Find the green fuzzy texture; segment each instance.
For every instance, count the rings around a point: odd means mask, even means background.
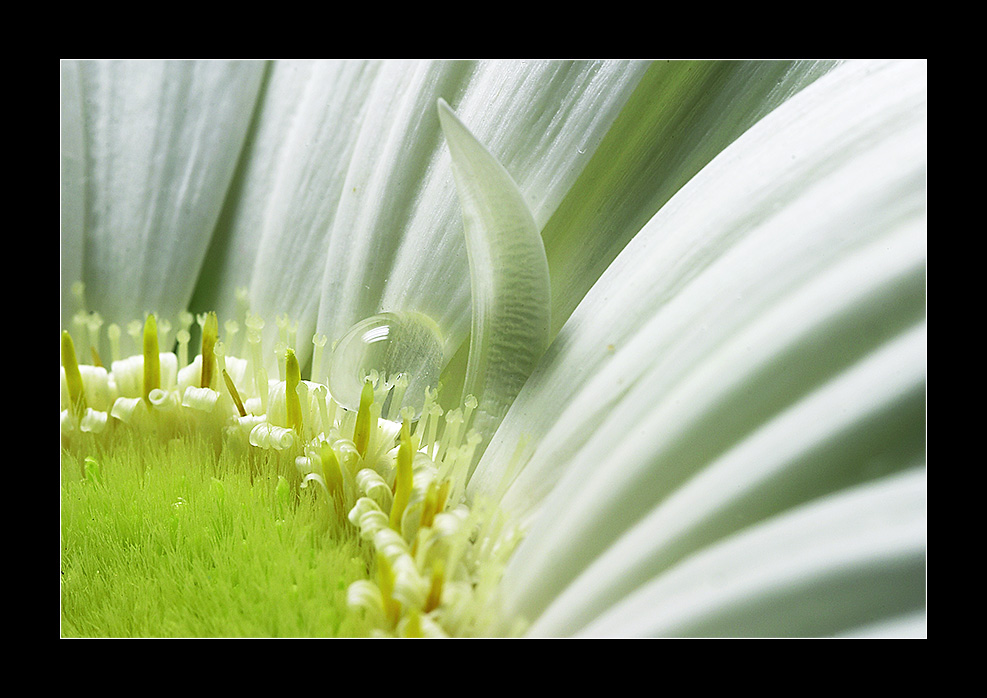
[[[153,439],[119,438],[112,449],[95,449],[91,457],[63,452],[61,462],[61,636],[66,637],[361,637],[369,632],[361,613],[348,611],[345,594],[349,583],[372,575],[373,565],[352,527],[346,526],[318,488],[299,489],[291,458],[265,452],[249,455],[186,438],[163,443]]]

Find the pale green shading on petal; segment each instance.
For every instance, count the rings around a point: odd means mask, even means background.
[[[923,639],[928,637],[927,616],[926,611],[923,609],[919,611],[908,612],[898,615],[855,627],[848,631],[834,634],[836,638],[858,639]]]
[[[692,553],[740,529],[819,496],[856,484],[921,459],[924,416],[923,368],[911,359],[923,351],[926,336],[923,323],[837,378],[773,419],[679,488],[613,544],[555,598],[531,629],[533,634],[570,635],[621,598]]]
[[[531,444],[520,457],[520,472],[502,500],[506,507],[531,518],[531,529],[507,571],[504,584],[509,606],[533,622],[592,562],[640,520],[726,454],[755,446],[747,441],[809,395],[854,370],[887,343],[890,347],[915,329],[923,333],[925,241],[925,71],[922,63],[846,65],[794,97],[728,148],[671,200],[615,261],[567,323],[518,398],[476,471],[470,492],[496,494],[519,442]],[[911,464],[922,449],[923,343],[919,338],[904,356],[908,381],[901,393],[874,394],[887,402],[856,414],[908,417],[899,427],[910,437],[902,441],[891,430],[860,441],[862,454],[884,452],[887,459],[870,477]],[[811,454],[812,437],[795,432],[786,448]],[[778,473],[789,473],[811,493],[795,462],[780,461]],[[840,464],[840,440],[822,439],[834,449],[820,463]],[[791,414],[825,423],[830,414],[795,411]],[[868,459],[848,459],[866,479]],[[695,515],[714,518],[727,500]],[[865,372],[863,385],[881,375]],[[793,506],[801,494],[780,504]]]
[[[434,110],[435,99],[448,92],[458,92],[474,70],[470,62],[446,61],[389,61],[383,65],[368,94],[365,112],[356,134],[352,158],[347,171],[331,234],[322,260],[323,270],[317,331],[326,335],[330,347],[359,322],[381,312],[425,312],[421,308],[398,303],[382,303],[383,288],[392,281],[412,285],[418,283],[413,277],[398,280],[392,271],[403,237],[407,233],[406,220],[419,201],[420,191],[432,170],[441,136]]]
[[[239,156],[266,64],[253,61],[83,61],[78,64],[81,88],[86,187],[83,276],[88,306],[97,309],[107,321],[123,325],[150,310],[172,318],[187,307]],[[63,203],[63,211],[72,211],[75,204]]]
[[[547,346],[550,326],[550,287],[547,262],[540,234],[526,202],[508,172],[475,138],[444,101],[438,103],[440,121],[452,155],[453,168],[463,212],[465,234],[470,263],[473,315],[469,360],[463,396],[474,395],[478,401],[474,421],[475,428],[486,441],[501,420]]]
[[[61,299],[62,327],[68,327],[71,317],[76,311],[76,301],[71,291],[72,285],[82,280],[83,268],[85,217],[85,143],[83,135],[81,87],[77,63],[66,61],[61,63],[61,187],[60,207],[61,211],[60,242]]]
[[[273,65],[235,185],[236,198],[228,204],[217,235],[217,242],[201,281],[202,291],[196,303],[204,303],[211,297],[221,301],[221,319],[239,318],[233,302],[236,286],[248,288],[250,311],[268,320],[264,329],[264,355],[273,371],[273,350],[279,334],[274,318],[285,313],[297,327],[296,354],[304,367],[313,353],[312,337],[315,329],[330,236],[370,89],[380,68],[380,61],[279,61]]]
[[[920,615],[925,604],[926,474],[922,466],[812,502],[717,543],[642,587],[584,629],[579,635],[588,637],[625,636],[799,636],[808,637],[827,636],[873,625],[884,619]]]
[[[437,99],[444,98],[517,182],[539,226],[548,218],[585,165],[645,71],[647,63],[620,61],[393,61],[386,64],[379,75],[353,157],[327,256],[318,330],[334,342],[355,323],[378,312],[413,311],[431,316],[443,331],[449,356],[461,348],[470,330],[470,281],[461,214],[448,154],[434,108]]]
[[[236,289],[248,287],[252,275],[271,195],[285,162],[284,154],[291,139],[299,109],[317,67],[316,61],[270,61],[266,67],[252,118],[232,181],[202,268],[192,303],[192,311],[215,311],[222,320],[238,318],[240,309],[236,296]]]
[[[761,118],[832,68],[834,61],[654,61],[578,179],[542,230],[550,265],[553,294],[553,337],[584,295],[631,238],[671,196],[714,157]]]

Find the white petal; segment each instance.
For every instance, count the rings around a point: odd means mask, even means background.
[[[547,347],[550,325],[550,286],[547,261],[538,229],[525,200],[510,175],[458,118],[444,101],[439,101],[440,122],[449,145],[463,216],[470,267],[473,312],[469,359],[463,396],[472,395],[479,401],[473,422],[484,441],[488,440]]]
[[[833,62],[799,61],[657,61],[651,66],[592,158],[543,230],[552,281],[553,337],[585,294],[632,237],[684,185],[718,153],[769,112],[832,68]]]
[[[264,69],[262,62],[178,61],[86,61],[79,64],[83,101],[86,191],[84,279],[88,303],[110,321],[124,324],[150,310],[173,317],[187,306],[238,159]]]
[[[583,630],[583,636],[824,636],[885,618],[919,613],[925,602],[926,488],[924,467],[825,498],[764,523],[710,547],[638,590]]]
[[[742,444],[762,426],[918,322],[924,314],[925,64],[847,66],[824,78],[767,117],[722,154],[674,197],[620,256],[573,315],[512,408],[478,468],[470,491],[495,493],[518,442],[530,436],[531,447],[521,457],[524,468],[502,503],[522,515],[533,512],[556,483],[504,578],[510,606],[532,619],[609,545],[703,468]],[[924,367],[924,354],[912,352],[909,367]]]
[[[83,275],[85,215],[85,144],[83,133],[81,88],[78,66],[75,62],[66,61],[61,63],[61,186],[61,260],[62,327],[68,327],[72,314],[79,310],[71,290],[72,285],[82,280]]]
[[[286,313],[298,324],[296,353],[303,365],[310,355],[330,234],[369,92],[380,65],[376,60],[275,63],[242,177],[239,181],[237,206],[217,248],[225,253],[211,296],[229,317],[235,312],[235,286],[248,286],[251,311],[265,318],[265,349],[271,351],[277,338],[276,316]]]
[[[921,459],[924,418],[924,374],[913,358],[923,353],[927,335],[922,323],[790,408],[778,415],[676,490],[604,552],[561,593],[555,597],[530,631],[535,634],[569,635],[635,589],[690,554],[742,528],[818,496],[877,476],[885,469],[902,467],[902,457]]]
[[[259,96],[254,118],[245,140],[240,162],[229,189],[229,194],[212,240],[195,293],[194,302],[197,310],[216,310],[221,323],[227,319],[238,318],[239,309],[235,292],[238,287],[249,287],[263,228],[266,210],[270,204],[271,196],[281,172],[287,165],[284,153],[290,141],[301,104],[319,64],[313,61],[289,60],[273,62],[268,68]]]
[[[884,619],[856,627],[846,632],[837,634],[838,637],[864,639],[921,639],[927,637],[927,613],[923,610]]]
[[[645,64],[575,62],[493,62],[387,63],[378,79],[341,201],[329,249],[318,328],[333,342],[357,321],[381,311],[412,310],[431,316],[445,332],[450,353],[459,348],[470,329],[470,287],[461,216],[448,156],[433,106],[440,97],[448,101],[476,136],[507,169],[525,195],[538,222],[544,222],[574,180],[644,72]]]

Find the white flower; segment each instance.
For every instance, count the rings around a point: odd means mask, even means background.
[[[462,221],[524,210],[543,242],[550,289],[534,291],[547,350],[524,332],[505,340],[508,349],[526,349],[538,364],[510,366],[486,381],[503,394],[476,414],[491,414],[468,490],[470,502],[493,499],[526,529],[500,584],[505,633],[521,617],[532,635],[925,635],[925,287],[926,66],[924,62],[813,63],[345,62],[63,63],[62,297],[65,326],[74,313],[71,283],[80,279],[102,322],[122,325],[150,310],[165,316],[215,308],[223,319],[242,317],[236,287],[248,286],[250,310],[269,319],[286,314],[289,323],[266,322],[262,343],[268,374],[276,375],[273,347],[287,332],[315,386],[329,369],[307,337],[326,335],[329,348],[362,319],[384,312],[422,314],[434,321],[447,389],[505,358],[466,359],[478,295]],[[459,121],[500,162],[522,198],[482,213],[464,191],[463,156],[457,156],[458,190],[444,133]],[[425,598],[428,584],[401,561],[393,572],[403,594]],[[369,499],[361,504],[368,537],[387,531]],[[483,169],[464,178],[484,196],[496,177]],[[435,104],[444,98],[459,116],[443,128]],[[433,475],[418,468],[415,486],[422,500]],[[497,262],[491,288],[519,267]],[[109,334],[99,334],[98,353],[114,353]],[[353,596],[377,605],[375,593],[358,587]]]

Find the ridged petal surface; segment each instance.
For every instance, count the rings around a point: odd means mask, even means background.
[[[618,257],[570,319],[513,406],[479,466],[470,487],[474,494],[497,494],[518,442],[530,444],[520,457],[520,472],[503,497],[504,506],[531,519],[531,530],[509,567],[504,586],[510,608],[534,621],[599,557],[633,528],[725,461],[733,464],[721,487],[736,487],[736,501],[712,496],[689,529],[677,556],[729,532],[708,522],[746,498],[761,466],[755,440],[774,433],[775,454],[787,453],[765,479],[790,477],[775,510],[798,505],[813,493],[812,477],[834,488],[914,464],[923,454],[926,107],[925,66],[921,62],[843,66],[784,104],[723,152],[672,199]],[[601,609],[591,583],[577,594],[587,605],[576,616],[588,618]],[[786,418],[821,428],[822,432],[781,429]],[[903,345],[894,365],[871,359]],[[844,389],[846,406],[817,396]],[[805,459],[818,458],[818,471],[801,469]],[[737,529],[752,522],[742,516],[730,522]],[[831,468],[849,468],[849,474],[837,476]],[[901,370],[888,376],[889,364]]]

